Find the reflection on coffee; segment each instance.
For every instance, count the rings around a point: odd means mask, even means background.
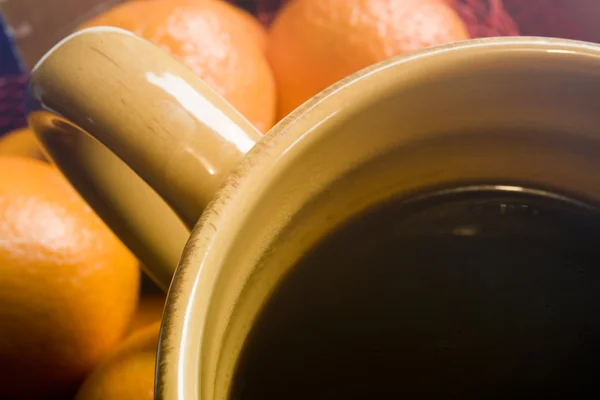
[[[409,203],[392,202],[370,210],[336,230],[305,256],[283,281],[262,312],[244,348],[234,380],[232,399],[277,399],[438,398],[507,399],[537,396],[553,398],[600,392],[596,383],[595,364],[600,358],[600,225],[594,212],[558,200],[526,193],[468,192],[438,195]]]

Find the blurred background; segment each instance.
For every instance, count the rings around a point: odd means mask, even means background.
[[[125,0],[4,0],[0,2],[1,26],[4,35],[0,38],[1,63],[0,69],[0,134],[25,125],[19,100],[24,80],[23,76],[48,49],[83,23],[125,1]],[[596,0],[443,0],[454,9],[464,22],[471,37],[504,36],[516,35],[557,37],[596,42],[600,42],[600,6]],[[268,28],[278,10],[290,0],[225,0],[255,15],[264,26]]]
[[[431,46],[471,38],[498,36],[532,35],[600,42],[600,0],[91,0],[0,0],[0,371],[0,399],[112,399],[153,398],[155,349],[165,296],[145,274],[139,263],[84,203],[42,153],[33,134],[27,129],[23,106],[23,95],[29,72],[42,55],[64,37],[84,27],[106,25],[130,30],[166,50],[208,83],[263,133],[310,97],[349,74],[387,58]]]

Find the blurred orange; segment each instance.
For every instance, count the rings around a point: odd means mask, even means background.
[[[224,7],[229,7],[232,12],[238,14],[241,20],[245,20],[246,27],[245,27],[250,35],[254,35],[260,47],[264,50],[266,50],[267,35],[265,30],[252,14],[249,13],[244,10],[234,6],[227,2],[221,2]],[[146,0],[126,0],[129,1],[148,1]],[[202,0],[191,0],[194,1],[204,1]]]
[[[155,364],[160,324],[155,323],[136,332],[125,341],[114,354],[96,368],[86,379],[76,396],[75,400],[131,400],[154,399]]]
[[[130,334],[155,323],[161,321],[163,310],[165,303],[167,297],[163,294],[142,294],[140,298],[134,315],[127,331]]]
[[[226,99],[262,132],[266,132],[275,122],[276,102],[276,92],[274,78],[264,55],[266,44],[266,34],[259,22],[246,12],[220,0],[147,0],[145,1],[133,1],[118,5],[84,24],[81,28],[93,26],[113,26],[128,30],[156,44],[186,65]]]
[[[74,191],[57,169],[42,161],[16,157],[0,157],[0,330],[0,399],[25,399],[56,398],[72,390],[97,363],[110,353],[121,338],[130,322],[138,296],[139,272],[138,262]]]
[[[445,0],[292,0],[278,14],[270,31],[267,54],[277,81],[279,106],[278,117],[283,117],[307,100],[333,83],[363,68],[387,58],[425,47],[468,38],[468,33],[461,19]]]
[[[39,143],[33,132],[27,128],[21,128],[7,133],[0,138],[0,156],[5,156],[10,155],[17,156],[21,156],[44,160],[45,158],[43,154]]]

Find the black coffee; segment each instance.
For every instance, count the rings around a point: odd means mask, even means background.
[[[412,202],[391,202],[361,215],[327,237],[291,271],[265,307],[244,348],[234,380],[233,399],[310,399],[437,398],[508,399],[538,396],[549,399],[600,393],[595,364],[600,360],[600,224],[595,213],[562,200],[528,193],[468,192],[443,194]]]

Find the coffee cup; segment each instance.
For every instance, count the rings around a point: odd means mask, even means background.
[[[244,118],[194,74],[153,45],[129,33],[113,28],[93,28],[73,34],[54,47],[34,68],[30,82],[29,121],[50,157],[89,204],[149,269],[156,281],[169,291],[162,328],[157,367],[157,397],[163,399],[373,398],[379,396],[506,396],[557,393],[568,395],[592,388],[596,334],[600,334],[600,277],[596,271],[600,182],[594,173],[600,170],[600,46],[584,42],[528,37],[477,39],[431,48],[381,62],[342,80],[302,105],[263,137]]]

